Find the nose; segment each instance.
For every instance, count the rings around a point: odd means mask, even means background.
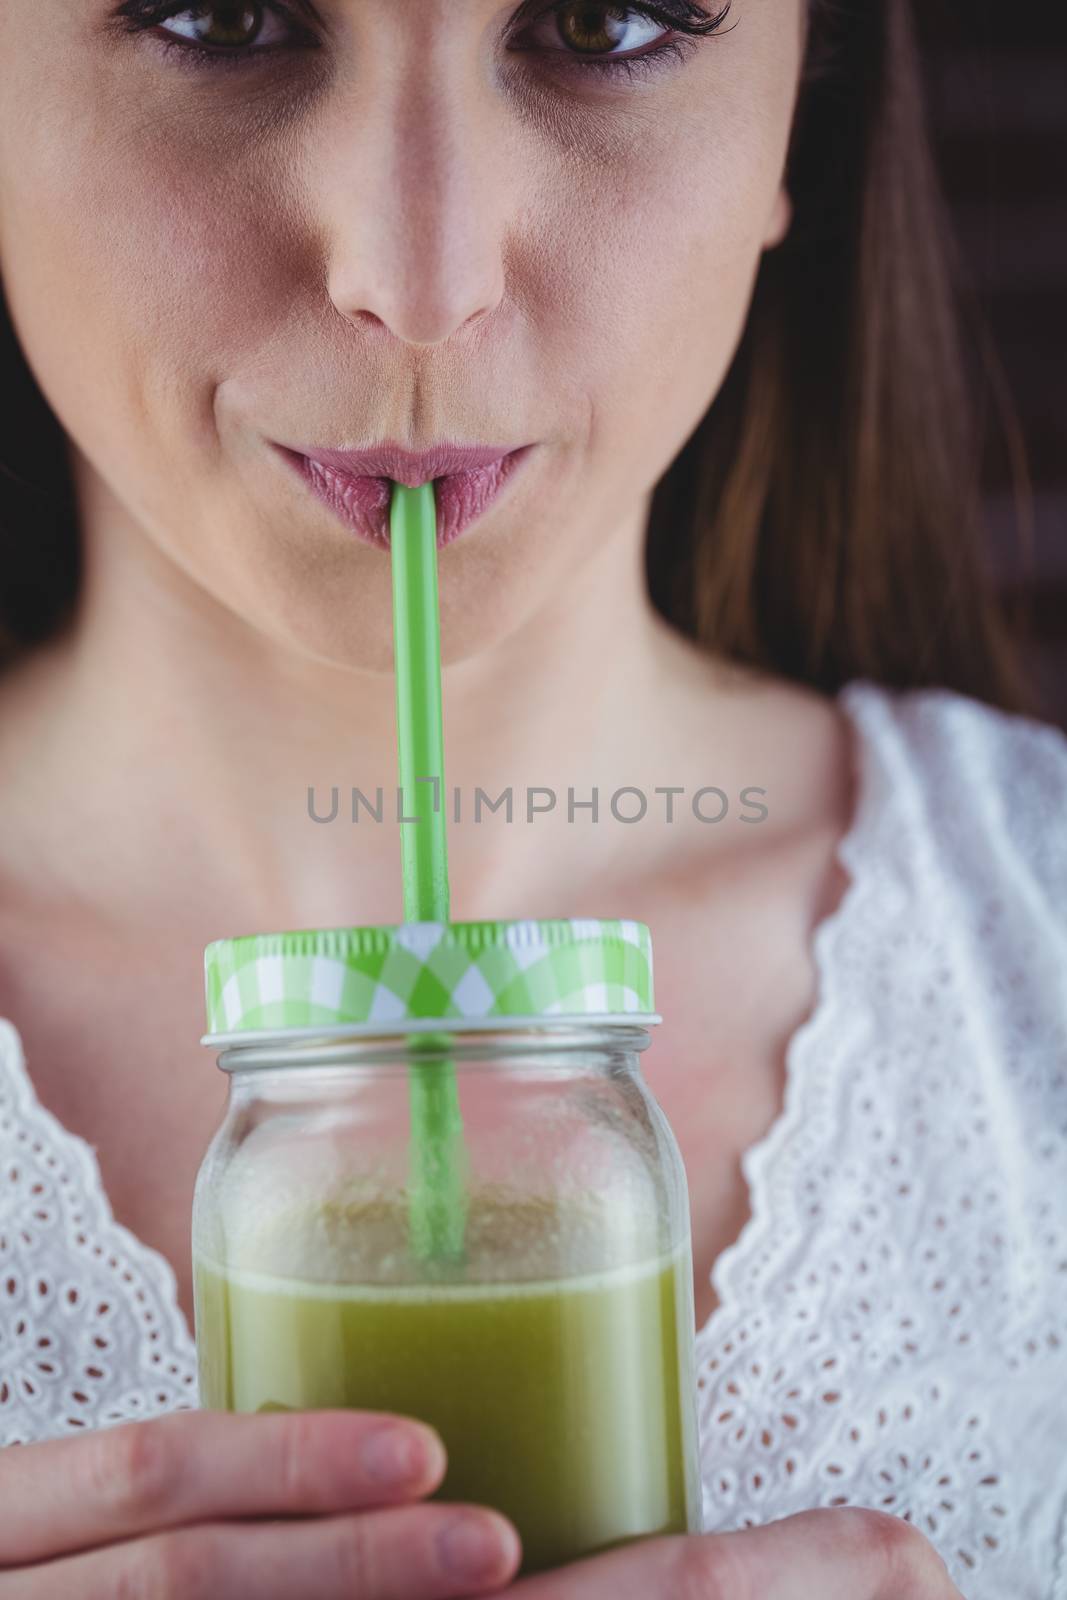
[[[367,104],[338,107],[331,129],[331,153],[323,199],[329,255],[328,288],[334,307],[348,320],[380,335],[387,331],[411,346],[433,346],[488,317],[503,298],[506,224],[503,164],[493,158],[492,111],[474,88],[449,82],[439,62],[435,82],[424,69],[413,68],[405,85],[398,81]]]

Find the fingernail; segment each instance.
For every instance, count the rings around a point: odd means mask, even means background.
[[[482,1581],[498,1575],[505,1564],[506,1554],[512,1542],[503,1523],[490,1517],[481,1515],[465,1515],[450,1521],[438,1536],[438,1553],[444,1571],[450,1576],[463,1581]]]
[[[398,1485],[420,1479],[426,1472],[429,1453],[427,1442],[430,1436],[412,1428],[389,1426],[373,1431],[364,1442],[363,1459],[365,1470],[374,1481],[388,1485]]]

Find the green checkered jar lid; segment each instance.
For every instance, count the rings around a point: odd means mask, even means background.
[[[547,919],[513,921],[429,922],[249,935],[213,941],[205,950],[207,1045],[250,1042],[254,1039],[436,1031],[447,1018],[467,1029],[492,1029],[574,1021],[646,1025],[660,1021],[654,1010],[651,937],[646,924],[622,919]]]

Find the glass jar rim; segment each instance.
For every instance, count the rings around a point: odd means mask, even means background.
[[[568,1051],[620,1049],[640,1053],[650,1044],[648,1026],[661,1020],[660,1016],[629,1014],[619,1016],[542,1018],[450,1019],[463,1025],[442,1028],[441,1019],[418,1019],[424,1026],[352,1024],[346,1027],[293,1029],[206,1036],[200,1042],[215,1045],[219,1052],[218,1067],[230,1073],[249,1069],[358,1064],[344,1061],[343,1054],[352,1047],[379,1060],[405,1060],[411,1035],[443,1038],[440,1055],[488,1054],[493,1048],[515,1055],[557,1050]]]
[[[535,1015],[503,1015],[476,1017],[416,1017],[383,1021],[352,1022],[326,1025],[253,1030],[247,1029],[207,1033],[200,1037],[200,1045],[221,1049],[248,1044],[288,1043],[308,1039],[354,1037],[401,1037],[415,1033],[464,1033],[478,1031],[528,1031],[535,1028],[576,1027],[650,1027],[662,1022],[662,1015],[651,1012],[558,1013]]]

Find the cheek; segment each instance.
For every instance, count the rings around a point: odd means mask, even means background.
[[[554,344],[561,392],[580,378],[587,385],[594,447],[601,446],[602,476],[621,500],[625,491],[647,492],[691,432],[717,393],[741,336],[782,179],[796,96],[802,38],[797,0],[737,8],[737,30],[708,40],[667,90],[600,118],[583,112],[572,122],[528,121],[524,172],[536,172],[542,160],[541,193],[555,196],[554,225],[526,256],[540,262],[544,292],[538,320]]]
[[[293,316],[294,286],[300,275],[290,228],[239,161],[225,158],[226,142],[182,138],[165,115],[140,120],[116,91],[87,101],[84,87],[69,81],[49,96],[53,114],[35,119],[19,143],[19,161],[7,162],[0,206],[0,257],[12,317],[44,392],[70,434],[112,481],[131,488],[146,512],[155,489],[163,509],[190,459],[197,456],[199,474],[217,445],[211,406],[215,387],[241,354],[269,339]],[[12,123],[4,116],[5,149]]]
[[[562,393],[579,381],[586,387],[595,430],[616,483],[641,492],[650,487],[711,402],[728,367],[743,328],[761,255],[766,221],[777,191],[787,128],[737,113],[689,123],[677,143],[662,135],[633,143],[627,157],[579,179],[528,258],[539,263],[541,299],[539,321],[555,353],[554,383]]]

